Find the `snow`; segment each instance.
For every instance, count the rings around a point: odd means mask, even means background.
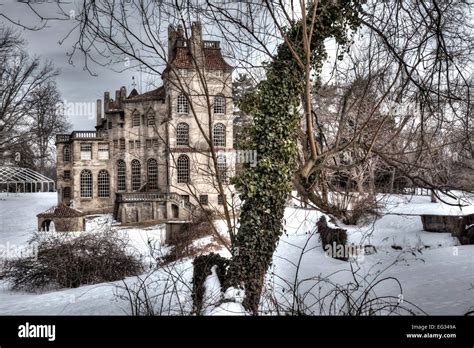
[[[385,278],[374,287],[373,292],[378,296],[391,296],[418,314],[443,315],[461,315],[474,308],[474,245],[461,246],[456,238],[447,233],[433,233],[423,231],[420,217],[411,214],[431,213],[454,214],[474,211],[474,205],[459,208],[431,202],[429,196],[393,196],[383,197],[388,202],[385,215],[364,226],[338,226],[347,229],[349,244],[373,246],[372,254],[361,252],[348,263],[326,256],[314,226],[322,214],[314,210],[290,207],[285,210],[285,229],[273,258],[273,263],[267,275],[261,304],[262,314],[284,314],[285,310],[300,308],[312,314],[328,314],[331,310],[330,300],[336,289],[349,289],[356,278],[363,287],[353,291],[354,297],[369,286]],[[153,309],[153,314],[174,315],[190,314],[192,310],[192,260],[188,258],[156,268],[156,256],[167,254],[169,247],[163,244],[166,226],[158,225],[142,228],[123,226],[114,222],[110,215],[99,215],[88,220],[85,232],[71,233],[71,238],[82,233],[97,233],[111,229],[129,242],[129,251],[142,256],[146,267],[145,274],[114,282],[83,286],[73,289],[53,290],[41,293],[12,292],[5,281],[0,281],[0,315],[19,315],[114,315],[133,314],[127,299],[127,291],[144,297],[144,284]],[[0,244],[4,247],[8,243],[24,247],[36,230],[36,215],[56,204],[56,193],[33,193],[35,194],[2,195],[0,201]],[[241,289],[228,288],[224,294],[214,269],[206,281],[206,315],[247,315],[242,304],[244,293]],[[204,246],[213,242],[212,237],[206,237],[192,243],[197,246]],[[218,221],[217,226],[223,235],[226,230],[224,222]],[[230,256],[228,250],[222,248],[215,251],[226,257]],[[344,307],[342,300],[338,299],[333,304]],[[145,309],[141,308],[139,312],[144,315]],[[390,314],[388,309],[381,314]]]
[[[53,206],[57,205],[57,192],[33,193],[6,193],[4,192],[0,194],[0,244],[5,245],[9,242],[9,246],[25,244],[37,230],[37,220],[36,215],[45,211]]]

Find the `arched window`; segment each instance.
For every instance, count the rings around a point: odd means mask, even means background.
[[[139,161],[135,159],[136,160],[132,160],[131,165],[131,178],[132,190],[135,191],[139,189],[140,189],[141,183],[141,165]]]
[[[109,175],[108,171],[104,170],[100,170],[98,174],[98,197],[104,198],[105,197],[109,197],[110,195],[110,184]]]
[[[184,123],[180,123],[177,125],[176,136],[176,144],[179,145],[189,145],[189,128],[188,124]]]
[[[120,191],[126,191],[126,166],[125,161],[121,160],[118,160],[117,165],[117,190]]]
[[[70,162],[71,160],[71,154],[69,145],[65,145],[63,149],[63,161],[66,162]]]
[[[180,94],[177,99],[177,113],[187,114],[189,111],[189,104],[187,99],[184,94]]]
[[[217,114],[225,114],[226,105],[225,104],[225,100],[224,96],[219,95],[214,98],[214,113]]]
[[[133,114],[132,119],[132,127],[139,127],[141,122],[140,123],[141,119],[140,121],[141,118],[140,115],[136,110]]]
[[[226,142],[225,131],[226,127],[221,123],[218,123],[214,126],[213,131],[213,140],[214,146],[219,147],[224,147],[226,146]]]
[[[80,193],[82,198],[92,198],[92,174],[90,170],[82,170],[81,174],[80,175]]]
[[[178,158],[177,163],[177,179],[178,183],[188,183],[189,181],[190,176],[189,163],[190,161],[188,156],[184,155],[180,155]]]
[[[220,181],[223,182],[227,182],[227,173],[226,156],[224,155],[218,155],[217,158],[217,166],[219,174]]]
[[[70,199],[71,197],[71,188],[69,187],[64,187],[63,190],[63,199]]]
[[[147,165],[147,167],[148,189],[153,190],[157,190],[158,188],[158,168],[157,161],[154,159],[149,159]]]

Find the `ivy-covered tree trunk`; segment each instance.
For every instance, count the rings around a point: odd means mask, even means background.
[[[329,37],[334,37],[339,43],[346,44],[346,33],[349,26],[355,27],[360,9],[360,0],[322,0],[317,3],[318,8],[314,28],[310,25],[303,26],[301,21],[294,23],[285,34],[287,40],[280,45],[275,60],[266,66],[266,79],[259,84],[255,92],[248,96],[241,106],[243,111],[253,115],[254,125],[251,133],[252,141],[250,149],[257,150],[257,165],[253,168],[248,168],[235,182],[244,203],[241,210],[239,230],[235,241],[234,252],[227,274],[225,287],[245,288],[244,308],[257,315],[264,279],[283,229],[283,221],[285,205],[292,187],[292,182],[297,166],[297,133],[302,117],[299,111],[305,89],[306,76],[300,61],[306,61],[309,53],[311,69],[318,73],[326,56],[324,40]],[[303,28],[313,28],[310,45],[310,52],[304,50],[303,37]],[[309,6],[307,19],[311,19],[314,7]],[[300,62],[296,59],[295,54],[299,55]]]

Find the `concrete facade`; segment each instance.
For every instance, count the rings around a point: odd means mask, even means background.
[[[58,200],[84,212],[91,213],[113,212],[121,222],[134,222],[175,219],[186,219],[194,206],[200,202],[210,209],[222,210],[225,201],[229,201],[233,191],[227,180],[220,180],[227,195],[223,198],[218,196],[215,162],[212,158],[209,142],[214,146],[219,163],[218,172],[228,177],[233,176],[235,164],[232,160],[233,138],[232,67],[226,63],[221,53],[219,42],[202,40],[201,23],[193,23],[189,39],[182,28],[169,27],[169,62],[162,76],[163,86],[141,94],[134,88],[128,95],[125,86],[116,91],[114,100],[107,91],[103,99],[97,101],[97,123],[95,131],[75,131],[70,134],[56,135]],[[189,169],[189,180],[183,180],[183,164],[187,161]],[[183,124],[188,130],[189,142],[183,143]],[[178,176],[178,166],[182,172]]]

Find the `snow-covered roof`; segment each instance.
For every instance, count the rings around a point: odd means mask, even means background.
[[[80,217],[85,215],[85,213],[79,211],[71,208],[66,205],[67,204],[62,203],[58,205],[53,207],[52,207],[46,211],[37,215],[37,217],[44,218],[53,218],[76,217]]]
[[[36,182],[49,183],[53,183],[55,181],[43,175],[28,168],[17,167],[13,166],[0,166],[0,183],[32,183]]]

